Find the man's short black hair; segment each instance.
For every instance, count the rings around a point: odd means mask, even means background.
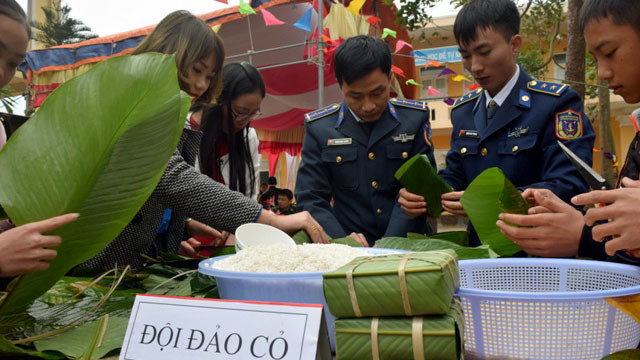
[[[269,185],[277,185],[277,179],[275,177],[271,176],[272,177],[269,177],[268,181]]]
[[[617,25],[628,25],[634,28],[639,35],[640,33],[640,1],[636,0],[586,0],[582,6],[579,21],[579,25],[582,33],[589,22],[602,19],[608,19]]]
[[[467,45],[476,40],[478,31],[492,28],[501,33],[508,42],[514,35],[519,34],[520,28],[520,15],[516,4],[511,0],[470,0],[460,11],[456,17],[454,24],[454,35],[459,45]]]
[[[345,82],[350,84],[359,79],[364,77],[378,69],[385,74],[390,75],[392,61],[391,56],[391,52],[387,44],[381,39],[363,35],[359,35],[348,39],[341,44],[336,51],[334,57],[334,72],[340,86]]]
[[[279,193],[278,191],[278,196],[282,195],[287,197],[290,200],[294,199],[293,198],[293,194],[291,190],[287,189],[280,189]]]

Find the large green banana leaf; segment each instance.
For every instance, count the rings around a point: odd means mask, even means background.
[[[499,168],[494,167],[484,171],[474,179],[465,191],[460,201],[476,231],[482,244],[489,245],[491,249],[501,256],[510,256],[522,250],[516,244],[504,236],[496,224],[500,213],[527,214],[529,206],[527,202]]]
[[[432,217],[437,218],[442,211],[441,198],[441,194],[453,191],[453,188],[446,183],[436,172],[433,168],[427,156],[423,154],[417,154],[410,159],[399,168],[395,174],[396,179],[410,192],[423,196],[427,204],[427,211]]]
[[[100,359],[110,352],[121,347],[125,337],[128,324],[128,318],[118,317],[110,317],[106,314],[104,317],[53,337],[35,341],[35,346],[37,350],[41,352],[48,351],[58,351],[71,358],[80,358],[88,360],[96,359]]]
[[[178,143],[191,97],[180,91],[174,57],[160,54],[145,54],[137,56],[121,56],[102,62],[86,73],[65,83],[50,95],[38,112],[11,137],[0,155],[0,203],[11,219],[19,225],[70,212],[80,213],[80,218],[75,222],[53,232],[64,239],[58,249],[58,257],[52,261],[50,269],[18,277],[0,307],[0,314],[6,314],[26,307],[36,298],[54,285],[56,281],[74,266],[94,256],[115,238],[129,222],[151,194],[162,174],[170,156]]]

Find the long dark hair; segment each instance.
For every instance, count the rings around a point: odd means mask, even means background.
[[[220,171],[219,156],[216,152],[216,141],[226,136],[229,152],[229,188],[242,193],[250,197],[254,196],[256,182],[255,171],[248,140],[249,124],[241,131],[235,134],[231,106],[231,102],[242,95],[259,92],[263,99],[266,93],[263,80],[257,69],[249,63],[244,62],[240,63],[232,63],[225,65],[222,71],[223,89],[216,105],[211,107],[204,107],[201,121],[203,136],[200,147],[199,158],[201,172],[213,178],[223,176],[214,172]],[[246,183],[246,174],[248,170],[250,183]],[[223,122],[226,122],[227,134],[223,130]],[[223,107],[226,107],[226,117],[224,116]]]

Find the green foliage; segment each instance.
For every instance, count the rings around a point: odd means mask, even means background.
[[[431,20],[430,11],[438,0],[383,0],[384,3],[388,5],[395,4],[399,5],[396,14],[398,24],[410,31],[418,29],[424,26],[427,22]]]
[[[78,221],[51,232],[64,238],[56,256],[48,270],[20,276],[0,305],[0,314],[7,314],[26,307],[73,267],[97,254],[122,231],[151,194],[179,140],[191,98],[180,90],[174,57],[160,54],[144,54],[137,56],[120,56],[100,63],[86,73],[63,84],[50,95],[38,112],[15,133],[0,154],[0,168],[12,170],[0,172],[0,203],[13,222],[19,225],[70,212],[81,213]]]
[[[149,293],[195,297],[218,298],[215,279],[189,268],[173,267],[175,260],[165,261],[162,257],[137,273],[115,274],[111,271],[94,280],[86,277],[64,277],[30,306],[27,310],[8,315],[0,316],[0,335],[0,357],[46,359],[81,358],[99,358],[105,355],[113,355],[115,349],[121,346],[136,294]],[[25,338],[35,337],[35,347],[31,341],[25,342]],[[102,339],[102,331],[97,331],[104,326],[108,326]],[[197,262],[188,264],[197,267]],[[19,347],[11,342],[18,341]],[[110,297],[106,297],[111,290]]]
[[[33,25],[38,31],[35,36],[37,41],[41,42],[47,47],[66,44],[70,44],[98,37],[90,32],[92,30],[81,21],[70,17],[71,8],[68,4],[63,6],[59,3],[54,1],[52,7],[42,7],[45,17],[45,22],[35,22]]]
[[[10,89],[6,88],[1,88],[0,91],[0,104],[3,106],[6,113],[13,113],[13,108],[16,104],[16,100],[11,97],[14,95]]]

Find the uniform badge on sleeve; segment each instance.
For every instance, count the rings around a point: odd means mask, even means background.
[[[567,110],[555,114],[556,122],[555,126],[556,128],[556,135],[559,139],[564,140],[569,140],[576,139],[582,137],[583,133],[583,126],[581,113],[577,112],[573,110]]]
[[[432,132],[431,128],[430,123],[431,122],[427,121],[423,124],[422,129],[423,127],[423,134],[426,145],[430,147],[434,147],[432,145]]]

